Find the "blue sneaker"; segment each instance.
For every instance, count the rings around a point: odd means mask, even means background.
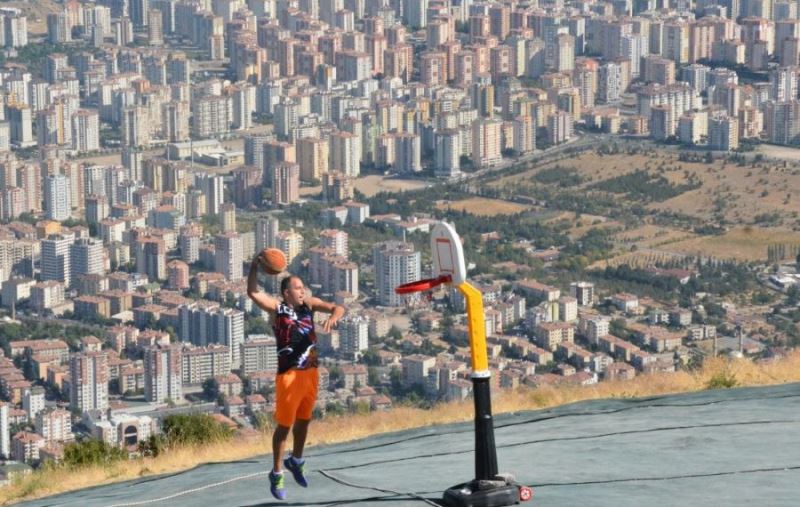
[[[282,473],[276,474],[271,470],[269,474],[270,486],[271,484],[270,490],[272,494],[276,499],[281,500],[286,500],[286,490],[284,484],[284,476]]]
[[[295,480],[299,485],[303,487],[309,486],[304,473],[305,460],[298,460],[293,456],[290,455],[289,457],[285,459],[283,463],[286,469],[292,472],[293,476]]]

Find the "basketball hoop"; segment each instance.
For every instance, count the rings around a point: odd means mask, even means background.
[[[453,278],[449,275],[442,275],[438,277],[416,281],[401,285],[395,288],[395,294],[408,295],[420,292],[422,293],[422,297],[429,303],[433,300],[433,289],[439,285],[446,283],[450,283]],[[407,300],[407,304],[410,304],[410,300]]]
[[[425,279],[412,282],[401,285],[395,288],[395,294],[407,294],[429,290],[435,288],[435,287],[444,283],[450,283],[452,279],[451,275],[447,274],[448,275],[443,275],[433,278]]]

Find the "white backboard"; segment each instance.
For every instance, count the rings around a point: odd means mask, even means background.
[[[433,269],[433,278],[449,274],[452,278],[452,283],[457,286],[466,280],[466,268],[461,240],[453,226],[445,222],[439,222],[434,227],[431,234],[431,245]]]

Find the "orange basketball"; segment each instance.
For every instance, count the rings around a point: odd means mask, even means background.
[[[275,248],[266,248],[260,253],[259,258],[260,265],[261,265],[265,272],[271,275],[277,275],[286,269],[287,265],[287,261],[283,251]]]

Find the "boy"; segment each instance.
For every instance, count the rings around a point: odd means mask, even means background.
[[[283,302],[261,291],[258,285],[259,255],[252,261],[248,277],[248,295],[258,306],[272,315],[278,353],[278,370],[276,378],[276,408],[274,416],[277,423],[272,442],[273,452],[273,467],[269,475],[272,495],[281,501],[286,498],[283,476],[282,465],[292,473],[296,482],[303,487],[307,486],[302,455],[318,389],[316,339],[313,317],[315,310],[331,314],[322,327],[328,333],[345,313],[345,309],[341,306],[326,302],[314,297],[307,297],[303,282],[298,276],[290,275],[282,280],[280,289]],[[293,435],[293,450],[290,456],[281,462],[290,428]]]

